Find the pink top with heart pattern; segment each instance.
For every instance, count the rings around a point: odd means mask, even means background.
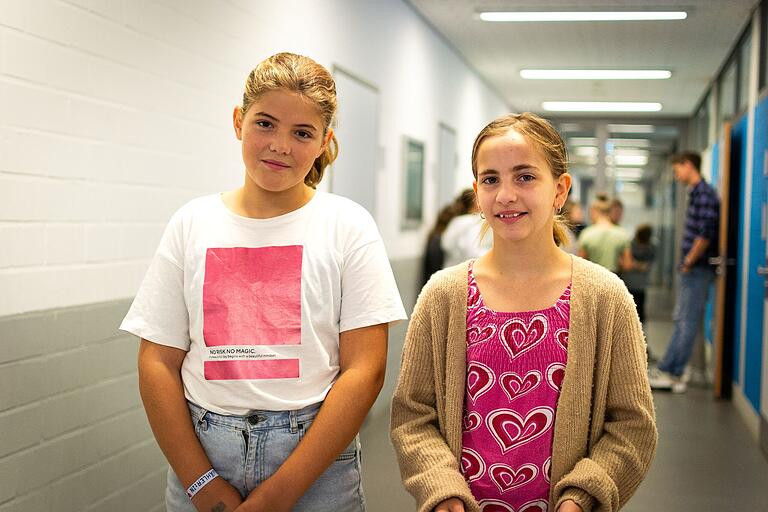
[[[550,486],[549,479],[556,409],[566,365],[570,312],[570,284],[552,307],[544,310],[521,312],[496,312],[485,306],[473,274],[473,261],[468,270],[467,333],[467,368],[461,470],[483,512],[547,512]]]

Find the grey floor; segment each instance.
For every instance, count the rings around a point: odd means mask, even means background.
[[[657,424],[660,436],[658,451],[649,474],[635,495],[623,510],[627,512],[659,512],[693,510],[699,512],[768,511],[768,460],[752,438],[731,402],[715,400],[705,384],[690,386],[686,394],[655,393],[654,398],[657,411]],[[379,408],[367,419],[361,434],[364,456],[363,477],[369,512],[410,511],[415,509],[414,502],[402,487],[393,451],[388,438],[388,417],[384,408]],[[651,350],[656,354],[662,354],[672,328],[669,317],[672,307],[672,299],[666,292],[652,291],[649,297],[650,310],[646,331]],[[396,371],[392,364],[389,371]]]

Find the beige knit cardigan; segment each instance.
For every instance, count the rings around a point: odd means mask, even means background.
[[[575,256],[573,262],[568,355],[566,369],[556,413],[551,470],[550,509],[554,512],[565,499],[572,499],[585,511],[610,512],[619,510],[629,499],[645,476],[655,452],[657,437],[652,399],[647,377],[645,342],[633,300],[618,277],[601,267]],[[479,512],[479,507],[459,469],[462,447],[462,423],[465,392],[467,273],[467,262],[436,273],[421,292],[409,324],[402,357],[401,371],[392,404],[391,438],[396,451],[404,485],[416,500],[419,512],[428,512],[446,498],[457,497],[464,501],[467,512]]]

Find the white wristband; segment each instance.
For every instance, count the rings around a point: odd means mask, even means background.
[[[193,483],[189,487],[186,491],[187,495],[190,499],[194,497],[196,493],[202,489],[202,488],[219,475],[213,468],[208,471],[201,476]]]

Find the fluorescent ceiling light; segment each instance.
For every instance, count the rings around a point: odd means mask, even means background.
[[[577,132],[582,130],[582,128],[580,124],[576,123],[561,123],[559,126],[561,132]]]
[[[683,11],[604,11],[600,12],[574,11],[566,12],[544,11],[535,12],[529,11],[493,11],[491,12],[481,12],[479,16],[481,20],[495,22],[526,22],[549,21],[636,21],[681,20],[687,18],[687,13]]]
[[[648,161],[648,157],[641,155],[615,155],[613,158],[613,164],[617,166],[643,166],[647,165]]]
[[[612,133],[653,133],[655,129],[654,125],[626,124],[607,124],[607,130]]]
[[[644,172],[644,168],[630,167],[624,168],[616,169],[614,173],[614,178],[630,181],[635,181],[640,180],[643,176]]]
[[[662,103],[648,102],[585,102],[563,101],[546,101],[542,103],[542,108],[547,111],[589,112],[656,112],[662,110]]]
[[[645,148],[650,147],[650,142],[648,139],[620,138],[609,138],[607,141],[608,144],[611,144],[615,147],[628,147]]]
[[[650,154],[648,150],[644,149],[623,147],[618,147],[620,148],[615,148],[614,155],[624,155],[626,156],[633,155],[637,156],[638,155],[646,157]]]
[[[593,137],[571,137],[567,139],[570,146],[597,146],[597,138]]]
[[[671,77],[671,72],[667,70],[621,70],[577,69],[570,70],[566,69],[524,69],[520,71],[520,76],[525,79],[532,79],[597,80],[646,79],[667,79]]]
[[[598,148],[594,146],[579,146],[575,148],[574,154],[577,156],[586,157],[597,156],[599,152]]]

